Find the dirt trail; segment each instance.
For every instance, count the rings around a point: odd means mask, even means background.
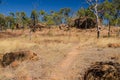
[[[72,64],[74,61],[76,57],[79,53],[79,50],[76,48],[80,47],[78,45],[74,47],[73,47],[71,51],[66,55],[65,59],[58,64],[54,69],[52,72],[49,80],[64,80],[69,79],[67,78],[71,76],[69,76],[70,74],[71,69],[70,71],[70,69]]]

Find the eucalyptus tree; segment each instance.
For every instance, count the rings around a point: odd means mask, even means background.
[[[52,15],[53,16],[53,20],[55,23],[55,25],[58,25],[62,23],[62,17],[59,12],[53,12]]]
[[[9,15],[14,18],[15,16],[16,15],[12,12],[10,12]]]
[[[108,30],[108,35],[110,38],[110,26],[111,26],[114,14],[114,10],[115,11],[113,7],[112,3],[107,0],[105,0],[102,5],[104,6],[102,6],[103,8],[103,17],[108,20],[109,29]]]
[[[13,30],[15,26],[14,25],[16,21],[15,14],[16,13],[10,12],[8,17],[9,19],[8,18],[9,22],[8,20],[8,26]]]
[[[9,28],[14,29],[15,20],[14,19],[12,16],[6,16],[5,19],[6,23],[6,27]]]
[[[2,31],[5,27],[5,16],[2,14],[0,14],[0,30]]]
[[[114,3],[108,0],[106,0],[101,4],[99,6],[99,10],[101,10],[101,18],[103,18],[103,20],[107,20],[107,23],[109,27],[108,31],[108,35],[110,38],[110,29],[111,25],[115,25],[119,23],[118,22],[119,17],[118,19],[119,16],[117,12],[119,12],[115,9],[118,9],[114,7],[117,5],[112,4]]]
[[[50,26],[55,24],[54,19],[53,21],[53,16],[51,15],[47,15],[45,16],[46,20],[46,23],[48,27],[49,29],[50,27]]]
[[[39,13],[35,10],[34,9],[31,13],[31,17],[30,17],[32,21],[32,25],[34,26],[38,23],[39,19]]]
[[[16,12],[16,22],[19,23],[20,21],[20,12]]]
[[[45,20],[43,19],[46,14],[47,13],[43,10],[40,10],[39,14],[40,16],[40,20],[43,22]]]
[[[76,15],[79,17],[84,17],[85,15],[85,10],[82,6],[77,12]]]
[[[95,14],[88,8],[86,9],[82,7],[82,8],[79,9],[76,14],[78,17],[88,17],[95,18]]]
[[[36,28],[35,27],[39,20],[39,14],[36,10],[32,10],[30,18],[30,21],[28,18],[30,30],[29,35],[30,35],[30,39],[31,41],[31,36],[33,31],[34,33]]]
[[[26,13],[25,12],[21,12],[22,26],[24,27],[24,26],[26,22]]]
[[[115,13],[115,17],[114,15],[115,21],[115,25],[119,26],[118,25],[120,26],[120,0],[112,0],[112,3],[114,7],[115,11],[114,10]]]
[[[62,8],[62,10],[61,8],[59,12],[62,17],[62,22],[63,20],[65,24],[67,22],[67,18],[71,17],[70,16],[71,9],[69,8]]]
[[[100,24],[101,25],[98,13],[98,6],[99,2],[98,4],[99,0],[86,0],[89,5],[89,9],[95,14],[96,18],[97,22],[96,20],[97,24],[97,38],[101,37],[100,36],[100,26],[101,28]]]

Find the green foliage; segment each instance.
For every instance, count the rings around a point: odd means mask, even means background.
[[[13,23],[10,28],[13,30],[15,29],[15,25]]]
[[[112,2],[114,6],[117,10],[120,10],[120,0],[112,0]]]
[[[45,14],[45,11],[44,10],[40,10],[40,13],[38,14],[43,15]]]
[[[15,15],[15,14],[11,12],[8,14],[12,17],[16,16]]]
[[[53,20],[53,16],[49,15],[46,15],[46,24],[49,26],[56,24],[55,23]]]
[[[31,13],[32,24],[35,25],[36,25],[37,22],[38,24],[39,13],[35,10],[34,9]]]
[[[1,30],[5,29],[6,26],[5,21],[5,16],[2,14],[0,14],[0,28]]]
[[[41,21],[44,22],[44,17],[46,14],[47,13],[43,10],[40,10],[39,14],[40,16]]]
[[[77,12],[76,16],[77,15],[79,17],[84,17],[86,12],[87,11],[83,8],[80,8]]]
[[[11,28],[12,25],[15,24],[14,18],[11,16],[7,16],[6,19],[6,24],[8,28]]]
[[[53,22],[54,21],[56,25],[58,25],[62,23],[62,16],[59,14],[61,13],[55,12],[52,13],[53,18]]]
[[[65,23],[69,25],[74,25],[74,23],[73,19],[80,17],[87,17],[96,18],[95,14],[90,10],[92,9],[94,5],[92,5],[87,8],[84,8],[82,7],[77,11],[73,13],[74,15],[75,13],[74,17],[73,17],[72,12],[70,8],[63,8],[58,11],[55,11],[51,10],[50,13],[45,12],[44,10],[40,10],[39,12],[35,10],[32,11],[30,17],[27,16],[25,12],[15,12],[17,13],[10,12],[8,16],[6,16],[2,14],[0,14],[0,28],[9,28],[14,29],[15,25],[15,24],[19,23],[20,26],[26,26],[28,24],[35,25],[39,22],[42,22],[47,24],[48,26],[53,25],[58,25],[62,23]],[[101,20],[105,20],[104,19],[108,20],[110,25],[120,25],[120,0],[111,0],[113,1],[108,0],[104,0],[102,3],[98,4],[98,8],[97,6],[98,11],[98,15]],[[91,1],[91,0],[87,0],[87,1]],[[96,1],[94,0],[92,0],[92,1]]]
[[[60,9],[59,13],[61,16],[62,21],[65,21],[62,23],[67,23],[67,18],[69,18],[71,10],[70,8],[64,8]]]
[[[21,16],[22,24],[23,27],[26,25],[28,20],[25,12],[21,12]]]
[[[81,8],[77,11],[76,15],[79,17],[90,17],[95,18],[95,14],[88,8],[87,9]]]

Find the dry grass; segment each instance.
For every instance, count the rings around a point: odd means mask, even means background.
[[[0,44],[0,54],[2,55],[6,53],[11,52],[22,50],[30,50],[35,51],[38,55],[38,56],[42,58],[43,62],[43,64],[41,65],[42,60],[40,63],[40,66],[42,66],[43,65],[45,69],[49,70],[48,67],[52,66],[57,63],[64,58],[66,54],[68,49],[72,47],[72,43],[67,42],[68,37],[60,34],[61,37],[54,36],[52,35],[48,35],[48,33],[42,32],[41,33],[37,32],[32,35],[32,40],[29,40],[29,38],[28,33],[26,36],[26,34],[18,37],[12,38],[1,39]],[[12,65],[7,67],[7,68],[4,69],[0,68],[0,74],[3,74],[1,75],[0,76],[0,80],[2,79],[3,80],[16,78],[14,79],[19,80],[30,80],[31,77],[29,75],[29,71],[27,69],[28,66],[27,66],[24,68],[25,67],[21,65],[23,64],[18,65],[21,67],[15,68],[15,70],[10,67],[12,67],[17,66],[15,65],[19,63],[13,63]],[[42,73],[39,73],[39,75],[42,75]],[[45,34],[45,36],[44,36],[41,34]],[[27,65],[27,64],[24,63],[24,65]],[[50,65],[48,66],[45,65]],[[4,71],[5,73],[2,72]]]
[[[36,65],[42,66],[42,69],[38,69],[42,71],[41,73],[37,73],[42,76],[43,74],[47,76],[48,76],[48,72],[49,74],[52,68],[53,68],[55,64],[57,64],[65,58],[67,54],[74,46],[75,45],[79,45],[80,47],[78,48],[82,48],[84,47],[88,48],[90,47],[94,48],[95,47],[100,48],[104,48],[108,47],[108,44],[111,43],[116,43],[116,44],[120,43],[120,41],[118,37],[112,37],[108,38],[102,37],[106,35],[107,34],[103,35],[103,33],[100,39],[97,39],[96,37],[96,33],[95,29],[91,30],[79,30],[73,29],[69,31],[63,31],[56,29],[45,30],[47,29],[44,30],[40,32],[37,32],[32,34],[32,38],[33,39],[29,40],[29,33],[28,31],[24,31],[22,34],[22,36],[9,38],[4,39],[0,39],[0,56],[5,53],[13,51],[26,50],[31,50],[37,53],[40,58],[39,63],[36,63]],[[8,79],[16,78],[16,80],[31,80],[31,77],[29,77],[35,73],[30,73],[28,69],[27,63],[22,62],[24,63],[22,64],[20,64],[19,67],[14,70],[10,67],[7,67],[7,69],[4,69],[0,68],[0,80],[5,80],[5,76],[7,80]],[[114,57],[118,56],[118,54],[114,55],[113,54],[108,58]],[[17,64],[15,62],[15,64],[13,66]],[[17,32],[16,30],[14,33]],[[31,64],[34,63],[33,61]],[[79,63],[78,61],[77,65]],[[91,55],[90,53],[89,55]],[[34,65],[33,66],[34,68]]]
[[[66,51],[70,49],[71,47],[72,49],[73,44],[79,44],[80,48],[85,47],[101,47],[103,48],[108,47],[108,44],[113,43],[119,44],[120,42],[119,38],[117,37],[103,38],[102,36],[105,36],[103,35],[100,37],[102,38],[98,39],[96,37],[96,33],[95,29],[87,30],[79,30],[73,29],[69,31],[65,32],[67,31],[63,31],[56,29],[49,29],[51,30],[46,29],[40,32],[37,32],[32,34],[32,40],[29,40],[29,33],[28,31],[24,31],[22,36],[18,37],[12,38],[1,39],[0,44],[0,54],[1,54],[13,51],[26,50],[32,50],[36,52],[38,52],[42,55],[45,56],[45,59],[49,61],[50,63],[50,61],[54,61],[54,60],[59,57],[56,57],[57,55],[65,57],[64,56],[66,55]],[[46,57],[49,58],[50,59],[46,59]],[[13,31],[16,32],[18,31]]]
[[[0,71],[1,69],[0,73],[1,75],[0,76],[0,80],[14,80],[12,79],[19,80],[32,80],[29,73],[27,69],[27,66],[25,64],[21,64],[19,67],[15,68],[10,68],[8,67],[4,69],[5,68],[2,69],[1,67]]]
[[[20,40],[18,39],[8,39],[0,41],[0,50],[1,52],[0,53],[6,53],[12,51],[14,51],[22,49],[27,49],[35,45],[34,43],[29,43],[25,41],[24,42],[21,38]]]
[[[120,38],[114,38],[110,37],[112,38],[102,38],[96,41],[97,46],[100,47],[109,47],[109,44],[120,44],[120,39],[119,41]],[[119,47],[119,46],[118,45],[118,47]]]

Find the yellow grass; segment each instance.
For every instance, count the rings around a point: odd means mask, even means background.
[[[44,58],[44,62],[48,64],[50,66],[54,64],[56,64],[60,62],[72,48],[74,45],[78,45],[81,47],[79,48],[86,47],[100,47],[104,48],[109,46],[107,45],[110,43],[120,43],[120,38],[117,37],[103,38],[103,34],[100,39],[97,39],[96,36],[96,32],[92,32],[88,30],[82,30],[84,31],[74,29],[70,31],[61,31],[57,29],[52,29],[54,30],[47,30],[39,32],[34,33],[32,34],[32,38],[33,39],[29,40],[29,33],[25,31],[22,36],[16,37],[11,38],[1,39],[0,44],[0,54],[2,54],[13,51],[26,50],[31,50],[35,51],[38,55],[40,58],[41,56],[43,60]],[[29,75],[26,67],[22,66],[16,69],[15,74],[12,73],[12,70],[8,70],[8,72],[4,73],[1,72],[2,71],[1,68],[0,74],[3,74],[1,75],[0,76],[0,80],[4,78],[4,76],[11,77],[17,76],[17,80],[22,80],[21,76],[22,77],[27,76],[29,79]]]
[[[1,52],[0,53],[4,53],[12,51],[20,50],[25,49],[27,49],[35,45],[34,43],[30,43],[17,39],[19,40],[15,39],[6,39],[8,40],[4,40],[0,41],[0,50]]]
[[[5,39],[0,41],[0,48],[1,54],[4,53],[12,51],[21,50],[28,49],[32,49],[33,47],[33,50],[36,46],[42,49],[42,47],[46,47],[47,46],[48,48],[45,49],[51,49],[48,47],[54,48],[52,49],[56,48],[54,49],[66,48],[64,47],[71,45],[69,44],[77,43],[81,46],[85,46],[87,45],[91,46],[104,47],[108,47],[106,46],[110,43],[120,43],[120,42],[119,38],[115,37],[106,38],[102,38],[102,35],[100,39],[97,39],[96,36],[96,32],[88,32],[90,31],[86,32],[85,30],[81,31],[75,30],[74,29],[70,31],[66,32],[67,31],[62,31],[55,29],[54,30],[50,30],[49,32],[49,30],[38,32],[32,34],[32,40],[29,40],[29,34],[28,32],[26,36],[26,34],[21,36],[22,37],[13,38]]]
[[[96,45],[99,47],[108,47],[108,44],[112,43],[115,44],[113,43],[118,44],[120,44],[120,38],[102,38],[96,41]]]

